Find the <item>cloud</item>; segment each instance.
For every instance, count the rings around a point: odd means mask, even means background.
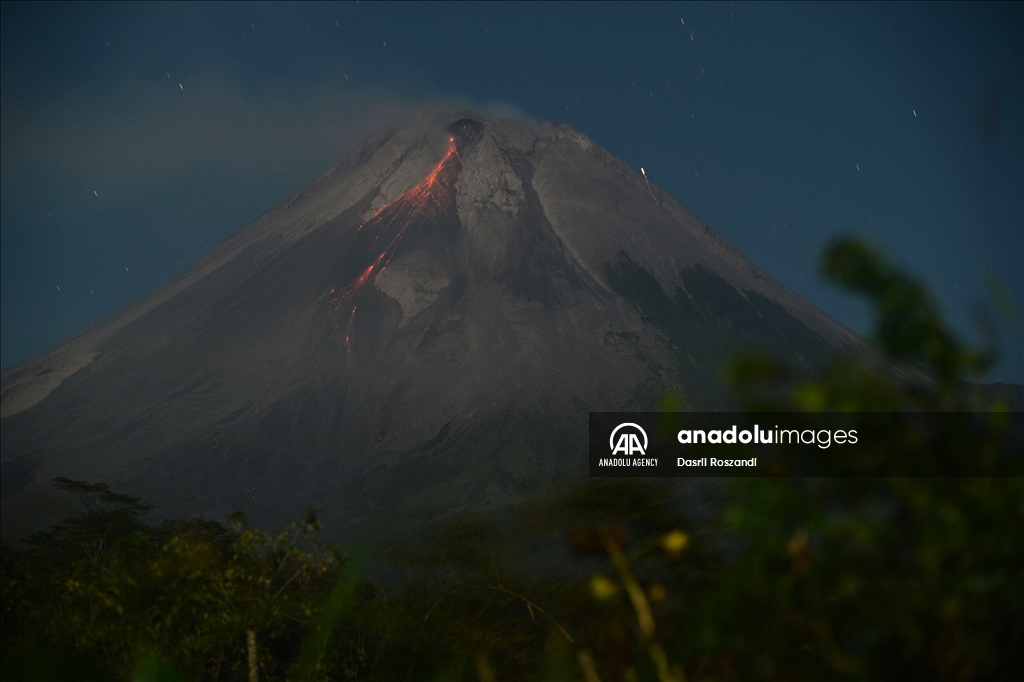
[[[254,96],[224,81],[211,80],[199,85],[160,87],[148,82],[126,82],[113,91],[95,96],[78,91],[38,106],[21,102],[4,106],[2,138],[2,172],[5,202],[63,201],[62,194],[77,195],[101,191],[125,196],[190,171],[213,168],[238,176],[311,159],[322,161],[343,152],[381,124],[405,117],[414,104],[390,93],[311,92],[294,99]]]
[[[229,175],[236,180],[277,170],[311,169],[314,174],[326,169],[376,129],[387,123],[400,124],[415,110],[423,107],[450,110],[473,108],[492,118],[531,118],[519,108],[503,102],[474,103],[464,96],[411,97],[387,88],[309,89],[298,92],[293,88],[271,86],[255,92],[238,86],[232,77],[208,77],[198,82],[122,80],[118,86],[99,93],[79,88],[43,102],[4,97],[0,165],[5,212],[71,209],[95,193],[122,200],[181,176],[201,171]]]

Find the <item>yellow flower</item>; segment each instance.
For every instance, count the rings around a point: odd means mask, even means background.
[[[593,575],[590,579],[590,585],[591,591],[595,598],[601,601],[607,601],[616,595],[618,591],[618,586],[610,579],[601,575]]]
[[[684,531],[676,529],[662,536],[660,543],[666,554],[673,558],[677,558],[688,546],[690,539],[688,534]]]

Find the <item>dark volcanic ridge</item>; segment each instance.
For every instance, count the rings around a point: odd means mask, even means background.
[[[260,523],[277,525],[313,503],[325,507],[329,523],[347,535],[383,513],[402,523],[444,510],[512,504],[559,472],[585,471],[587,412],[649,409],[664,391],[679,394],[693,407],[720,407],[726,397],[718,378],[721,364],[736,348],[757,347],[807,367],[859,342],[854,334],[772,279],[698,218],[585,136],[567,126],[546,124],[539,132],[523,122],[421,113],[400,129],[384,128],[317,180],[233,235],[167,285],[2,375],[3,535],[20,534],[44,521],[54,476],[104,482],[157,504],[163,514],[220,516],[241,507]]]

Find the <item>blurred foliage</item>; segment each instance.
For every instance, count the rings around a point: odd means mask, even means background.
[[[875,309],[874,345],[837,358],[813,377],[762,355],[736,357],[725,370],[745,409],[798,412],[889,413],[885,452],[868,453],[863,477],[830,476],[830,453],[820,461],[821,476],[663,481],[638,479],[596,480],[567,494],[544,498],[504,519],[468,514],[425,522],[418,542],[393,551],[387,566],[403,568],[395,589],[369,583],[339,549],[319,544],[315,509],[273,537],[236,515],[223,524],[197,519],[150,525],[143,520],[149,506],[100,485],[58,479],[57,485],[82,499],[83,513],[2,552],[3,680],[133,679],[138,680],[604,680],[1016,680],[1024,666],[1024,494],[1021,478],[998,476],[1000,458],[1022,456],[1006,449],[1007,401],[971,387],[995,355],[966,346],[952,335],[925,289],[863,242],[848,240],[830,245],[822,265],[823,277],[867,298]],[[979,456],[981,477],[885,477],[885,458],[899,457],[924,474],[947,456]]]
[[[127,679],[250,679],[250,661],[254,661],[258,674],[273,679],[302,672],[309,680],[326,671],[342,671],[352,678],[363,662],[358,636],[336,637],[338,646],[323,647],[309,660],[300,661],[297,654],[304,639],[323,628],[322,615],[336,583],[355,588],[345,579],[345,557],[337,548],[323,546],[314,537],[320,526],[314,509],[273,537],[250,525],[244,515],[234,514],[227,525],[200,519],[166,522],[156,527],[141,519],[151,508],[135,498],[113,493],[104,485],[57,479],[56,486],[81,497],[86,507],[81,514],[24,540],[21,548],[4,547],[2,562],[2,632],[3,678],[20,680]]]
[[[1020,458],[1019,440],[1003,438],[1009,405],[1003,396],[974,391],[969,381],[981,376],[995,358],[991,349],[972,349],[956,339],[923,286],[890,264],[866,242],[847,238],[829,245],[820,268],[824,278],[867,298],[875,311],[874,352],[838,358],[817,377],[798,379],[790,369],[758,356],[737,357],[728,370],[748,410],[843,412],[878,427],[872,411],[892,413],[886,425],[886,453],[868,453],[876,463],[874,477],[733,479],[733,496],[723,515],[724,526],[745,549],[726,574],[690,642],[710,642],[708,663],[739,678],[770,677],[837,679],[1012,679],[1024,666],[1024,494],[1021,478],[999,477],[1001,458]],[[977,470],[988,477],[883,477],[887,458],[899,458],[921,473],[938,472],[946,457],[975,457]]]

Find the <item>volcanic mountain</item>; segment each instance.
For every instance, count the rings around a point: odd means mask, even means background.
[[[108,483],[116,490],[144,496],[167,515],[202,514],[216,519],[242,508],[258,522],[276,525],[315,503],[325,508],[330,523],[346,534],[383,515],[409,522],[443,510],[511,504],[559,472],[585,472],[587,412],[650,409],[665,391],[678,395],[692,408],[721,407],[720,364],[737,347],[757,347],[807,367],[858,341],[851,332],[775,281],[699,218],[582,134],[564,125],[545,124],[539,131],[524,122],[420,113],[401,128],[385,127],[318,179],[234,234],[166,286],[2,374],[3,534],[20,534],[37,522],[55,476]]]

